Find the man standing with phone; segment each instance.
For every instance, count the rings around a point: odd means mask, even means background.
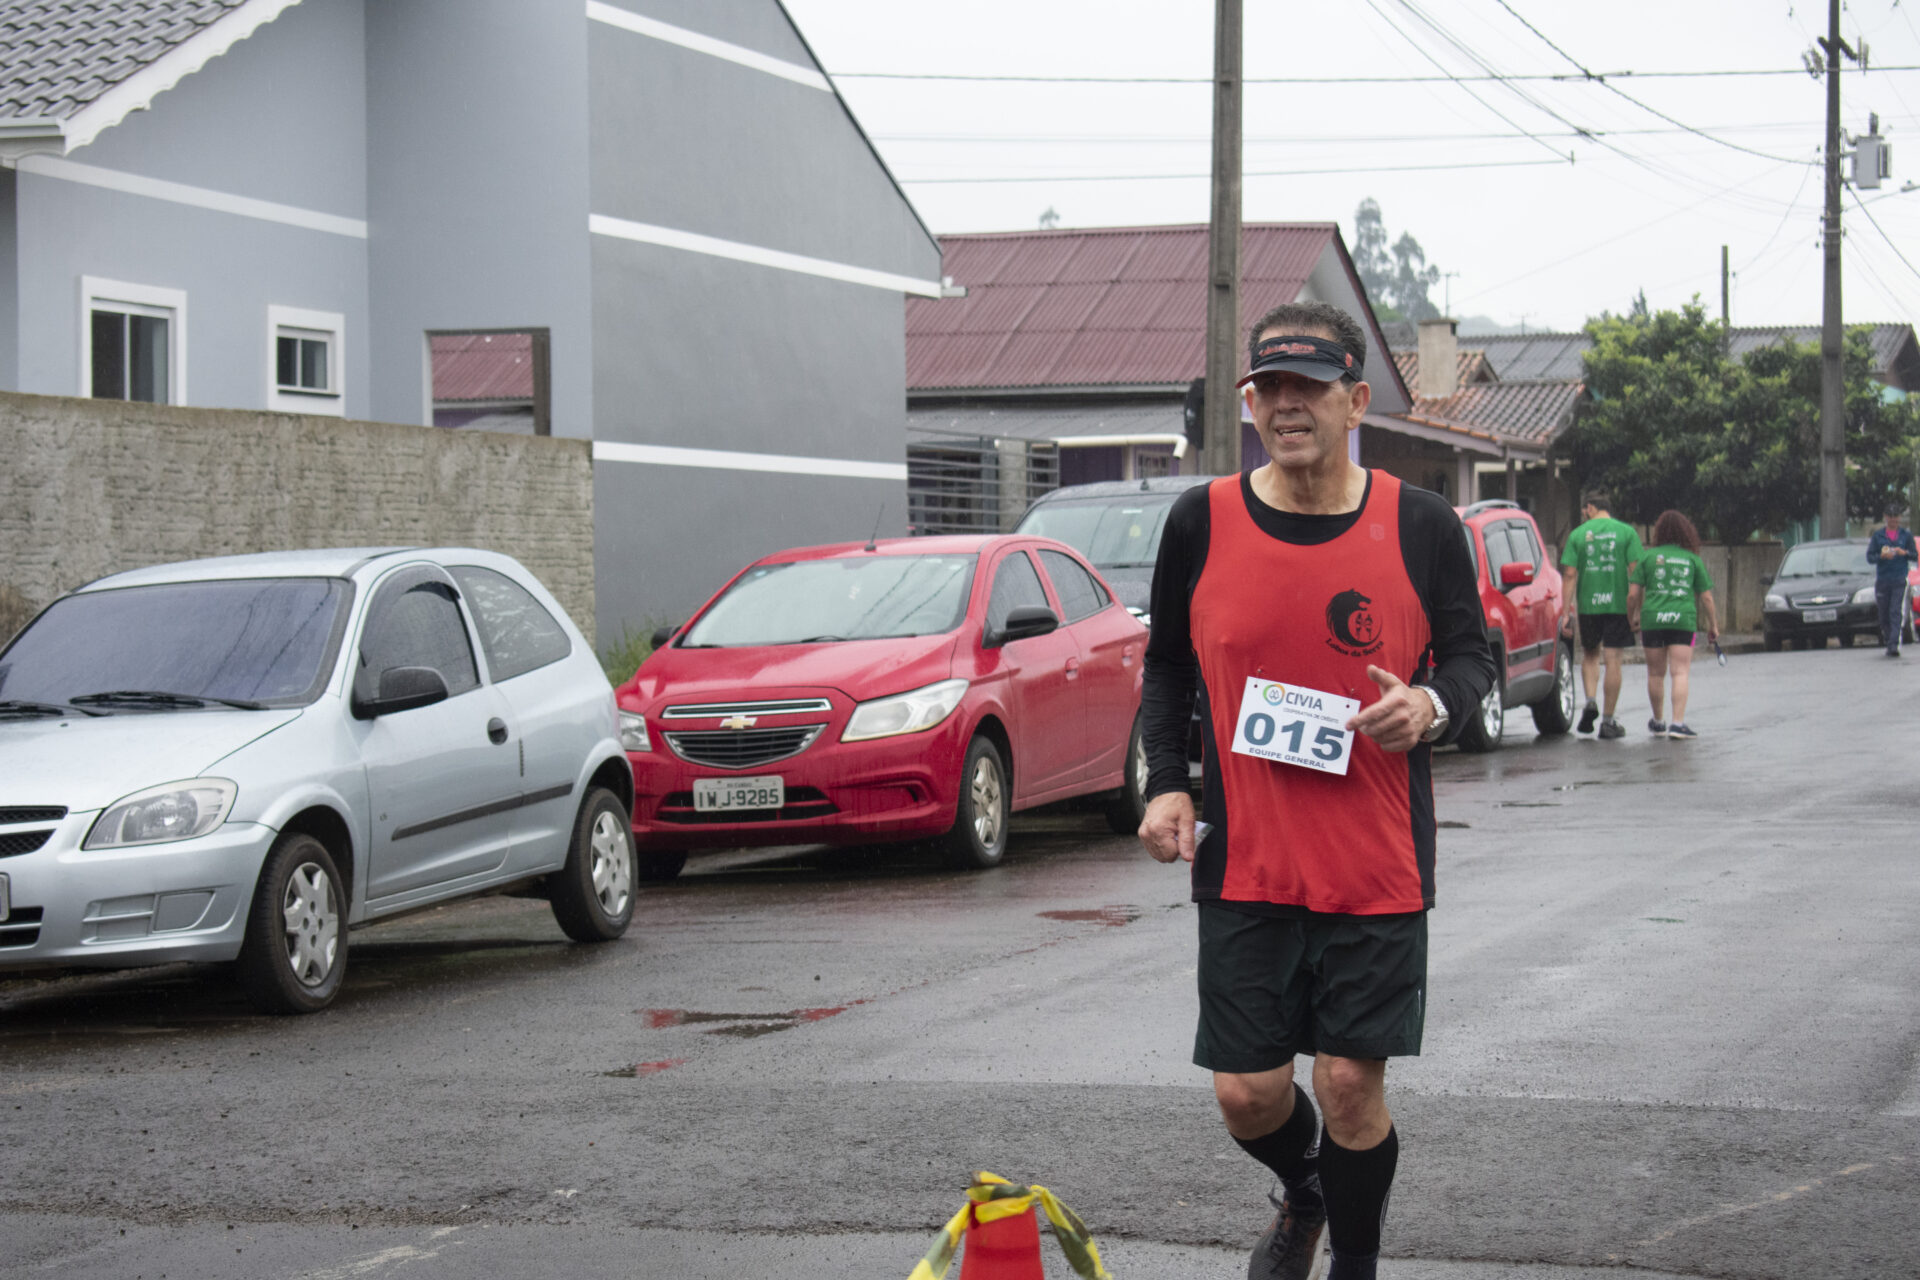
[[[1870,535],[1866,557],[1876,570],[1875,588],[1878,618],[1886,654],[1890,658],[1900,658],[1900,642],[1903,620],[1900,616],[1909,570],[1917,557],[1914,533],[1901,527],[1904,510],[1898,503],[1889,503],[1884,510],[1884,527]]]

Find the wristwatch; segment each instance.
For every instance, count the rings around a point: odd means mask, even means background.
[[[1445,703],[1437,692],[1432,687],[1416,684],[1415,688],[1426,694],[1432,704],[1435,716],[1433,722],[1421,736],[1420,741],[1424,743],[1433,743],[1439,741],[1444,735],[1449,725],[1449,716]]]

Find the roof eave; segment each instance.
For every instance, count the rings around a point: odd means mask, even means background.
[[[147,109],[155,98],[197,71],[296,4],[300,0],[248,0],[114,86],[63,121],[63,149],[53,154],[66,154],[83,147],[134,112]]]
[[[17,117],[0,121],[0,167],[13,167],[25,156],[43,154],[63,155],[67,148],[67,134],[64,121],[49,117]]]
[[[1188,390],[1188,383],[1151,383],[1147,384],[1105,384],[968,387],[909,387],[907,393],[908,404],[969,400],[1012,400],[1023,399],[1046,400],[1087,397],[1142,398],[1184,397]]]

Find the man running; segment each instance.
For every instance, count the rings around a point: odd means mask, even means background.
[[[1629,573],[1644,551],[1633,527],[1610,517],[1607,494],[1590,490],[1583,499],[1583,522],[1570,533],[1560,556],[1564,575],[1562,631],[1571,635],[1577,611],[1585,705],[1576,728],[1581,734],[1592,732],[1601,710],[1595,700],[1603,651],[1605,668],[1604,709],[1597,737],[1616,740],[1626,733],[1615,717],[1621,687],[1623,652],[1635,643],[1628,615]]]
[[[1349,461],[1349,443],[1369,403],[1364,332],[1344,310],[1317,302],[1276,307],[1253,328],[1246,397],[1268,461],[1258,469],[1186,491],[1170,511],[1155,573],[1142,709],[1151,800],[1139,835],[1155,860],[1192,862],[1192,896],[1199,905],[1199,1015],[1194,1062],[1210,1071],[1229,1135],[1278,1177],[1285,1193],[1249,1264],[1248,1277],[1304,1280],[1324,1228],[1332,1243],[1331,1280],[1373,1280],[1399,1145],[1383,1093],[1387,1058],[1419,1053],[1424,1021],[1428,909],[1433,905],[1434,823],[1428,744],[1451,738],[1496,678],[1462,525],[1445,499]],[[1187,741],[1197,689],[1208,735],[1201,810],[1212,829],[1198,842],[1187,780]],[[1324,1112],[1324,1142],[1313,1102],[1294,1080],[1295,1055],[1312,1054],[1314,1095]]]

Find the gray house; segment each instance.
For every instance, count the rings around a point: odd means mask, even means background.
[[[651,615],[679,615],[750,557],[792,544],[905,530],[903,297],[940,295],[940,251],[776,0],[99,0],[0,0],[0,389],[528,431],[593,439],[598,620],[603,639]],[[474,366],[490,352],[521,363],[508,377]]]

